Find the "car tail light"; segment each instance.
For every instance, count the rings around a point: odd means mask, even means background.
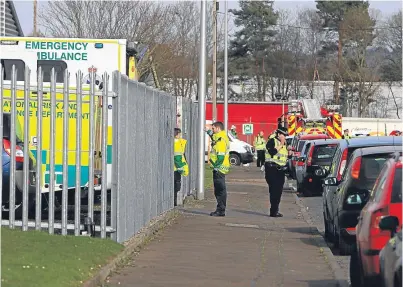
[[[379,225],[379,223],[383,217],[388,215],[389,213],[388,207],[384,207],[379,209],[374,212],[373,213],[371,217],[371,225],[372,229],[379,230],[380,230]]]
[[[352,165],[351,173],[351,177],[355,179],[358,179],[360,174],[361,165],[362,159],[362,157],[357,157],[354,161]]]
[[[18,146],[16,146],[16,155],[15,153],[16,158],[16,162],[23,162],[24,160],[24,155],[22,149]],[[11,157],[11,144],[9,140],[5,139],[3,139],[3,147],[6,153]]]
[[[348,149],[345,149],[343,152],[343,153],[340,166],[339,165],[339,170],[337,178],[338,181],[340,181],[342,177],[342,175],[346,166],[347,159]]]
[[[311,166],[312,164],[312,160],[314,148],[314,146],[312,146],[309,151],[307,161],[307,166]]]

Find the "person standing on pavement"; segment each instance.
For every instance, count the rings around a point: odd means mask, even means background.
[[[266,141],[264,137],[264,132],[262,131],[260,131],[258,135],[256,137],[254,143],[257,153],[257,166],[258,168],[265,164],[265,157]]]
[[[351,139],[351,136],[349,135],[349,131],[350,130],[346,129],[345,128],[344,133],[342,137],[342,139]]]
[[[177,206],[177,195],[181,188],[181,176],[188,176],[189,172],[189,168],[186,160],[185,153],[186,145],[188,140],[181,138],[181,129],[175,127],[174,132],[174,206]]]
[[[270,138],[266,145],[265,178],[269,188],[270,204],[270,217],[280,217],[284,216],[279,212],[279,206],[285,180],[285,171],[288,155],[288,151],[286,146],[286,142],[287,130],[282,127],[277,129],[275,137]]]
[[[215,122],[212,126],[212,131],[207,131],[207,133],[213,137],[212,146],[212,150],[210,160],[211,167],[213,168],[213,172],[214,194],[216,198],[217,202],[217,206],[215,211],[210,213],[210,216],[225,216],[227,196],[225,177],[229,172],[230,167],[229,154],[230,144],[229,139],[225,130],[222,122]]]

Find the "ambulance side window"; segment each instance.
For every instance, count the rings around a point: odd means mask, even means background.
[[[59,83],[63,83],[64,81],[64,72],[67,68],[67,64],[63,61],[49,60],[38,60],[37,63],[37,68],[42,67],[42,71],[44,75],[43,80],[43,82],[50,82],[51,80],[51,74],[52,68],[55,68],[56,78],[56,82]]]
[[[14,64],[17,71],[17,81],[24,81],[25,67],[25,62],[21,60],[17,59],[1,59],[1,64],[4,69],[4,73],[3,78],[5,80],[11,80],[12,72],[12,67]]]

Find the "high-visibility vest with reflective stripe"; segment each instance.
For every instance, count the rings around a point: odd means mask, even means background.
[[[276,155],[273,156],[272,157],[266,149],[265,160],[267,162],[271,162],[276,164],[280,166],[285,166],[287,161],[288,155],[288,151],[285,145],[284,145]],[[275,145],[275,147],[277,147],[281,145],[280,141],[276,139],[274,139]]]
[[[265,150],[265,147],[266,143],[264,137],[261,137],[259,134],[255,139],[255,146],[256,150]]]
[[[184,171],[182,173],[183,176],[187,176],[189,173],[189,169],[184,153],[185,155],[186,143],[187,145],[187,140],[183,139],[175,139],[174,142],[174,157],[177,156],[181,156],[181,163],[184,164],[183,166],[178,168],[174,165],[174,171],[180,170]]]
[[[224,159],[222,163],[218,168],[218,172],[219,171],[224,174],[228,174],[230,169],[229,153],[230,149],[230,143],[227,135],[225,131],[222,131],[218,133],[213,135],[213,139],[215,142],[211,152],[210,157],[213,162],[217,162],[218,156],[224,156]]]
[[[269,140],[276,137],[276,134],[274,133],[269,136]]]

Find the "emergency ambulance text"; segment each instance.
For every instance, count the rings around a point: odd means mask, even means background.
[[[26,41],[25,48],[29,50],[49,50],[47,51],[41,51],[37,52],[37,60],[66,60],[83,61],[87,61],[88,59],[87,49],[88,43],[78,42],[46,42]]]

